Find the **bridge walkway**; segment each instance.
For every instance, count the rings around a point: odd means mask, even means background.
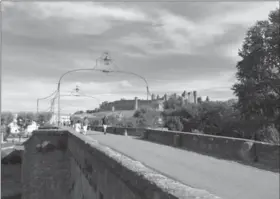
[[[205,190],[224,199],[279,199],[279,173],[271,172],[240,164],[236,162],[219,159],[196,153],[150,142],[127,136],[108,134],[104,135],[103,133],[93,131],[89,131],[87,137],[91,139],[96,140],[101,144],[105,145],[144,164],[149,167],[165,175],[189,186]]]

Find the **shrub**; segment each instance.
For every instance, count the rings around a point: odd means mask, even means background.
[[[100,121],[98,119],[92,118],[87,119],[89,120],[89,126],[99,126],[100,125]]]
[[[10,112],[2,112],[1,115],[1,126],[3,124],[7,125],[11,123],[13,120],[13,114]]]
[[[177,131],[182,131],[183,129],[183,125],[180,120],[180,117],[176,116],[167,116],[169,117],[165,117],[164,122],[165,123],[164,127],[168,128],[168,130]]]
[[[129,118],[125,117],[123,118],[119,121],[117,125],[121,127],[127,127],[132,128],[137,126],[136,123],[136,118]]]
[[[150,107],[145,106],[143,107],[142,107],[134,113],[133,117],[136,118],[136,126],[139,127],[143,127],[141,128],[148,127],[155,127],[159,124],[157,124],[157,120],[160,115],[160,112],[157,111]]]

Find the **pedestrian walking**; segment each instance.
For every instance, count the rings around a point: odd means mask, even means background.
[[[72,119],[70,122],[70,126],[71,128],[75,128],[74,125],[74,121]]]
[[[88,129],[88,124],[89,122],[87,117],[85,117],[83,121],[83,134],[87,135],[86,134]]]
[[[104,134],[108,133],[105,131],[107,131],[107,127],[108,121],[107,116],[104,116],[102,120],[103,130]]]
[[[74,125],[74,128],[77,133],[81,133],[81,123],[79,119]]]

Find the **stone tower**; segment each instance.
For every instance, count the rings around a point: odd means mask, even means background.
[[[166,100],[167,102],[167,94],[164,94],[164,98],[163,96],[165,102]]]
[[[137,110],[138,108],[138,98],[136,96],[135,99],[134,110]]]
[[[155,100],[155,94],[152,94],[151,97],[152,100]]]
[[[197,104],[197,91],[193,91],[193,99],[195,104]]]
[[[187,95],[187,99],[190,104],[191,102],[191,92],[188,92]]]

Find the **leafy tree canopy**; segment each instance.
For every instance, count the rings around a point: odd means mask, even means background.
[[[1,115],[1,126],[3,124],[7,125],[11,123],[12,122],[14,117],[12,113],[10,112],[2,112]]]
[[[261,116],[270,121],[275,122],[275,118],[279,118],[280,90],[280,36],[279,32],[280,28],[280,14],[279,9],[270,12],[268,20],[263,21],[259,21],[252,27],[248,31],[243,43],[242,47],[239,51],[239,55],[242,59],[237,64],[237,71],[236,75],[238,82],[233,87],[234,92],[237,96],[239,100],[237,106],[245,118],[249,119],[253,119],[259,116]]]

